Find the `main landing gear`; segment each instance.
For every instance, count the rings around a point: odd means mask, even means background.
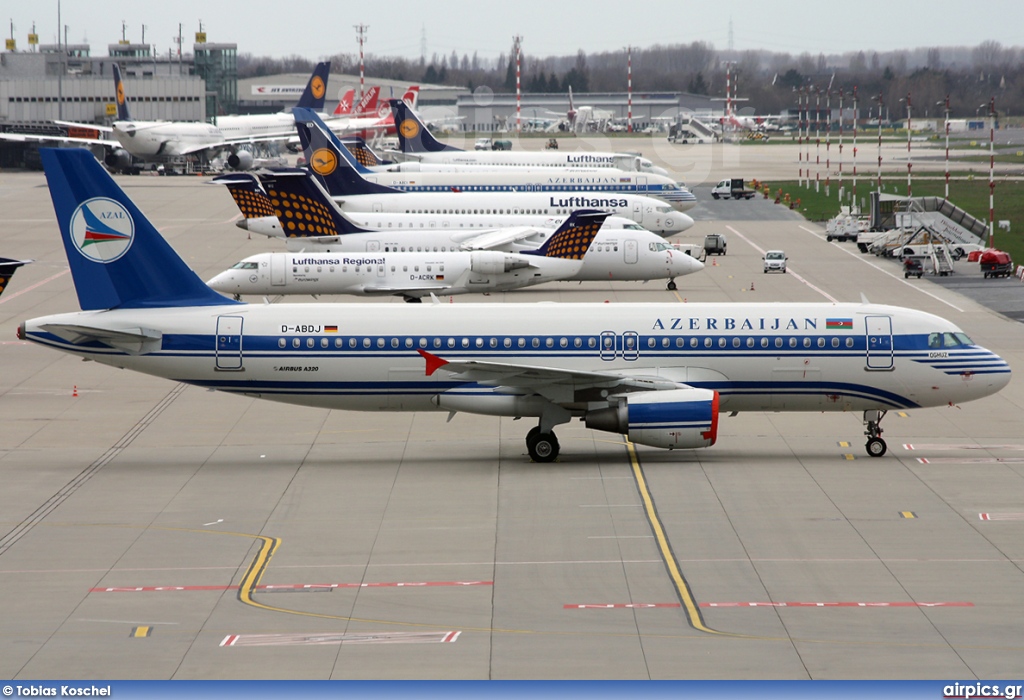
[[[542,432],[540,426],[535,426],[528,433],[526,439],[527,448],[530,456],[534,461],[539,463],[552,462],[557,458],[560,448],[557,438],[553,432]]]
[[[863,419],[866,426],[865,434],[868,438],[865,447],[869,456],[874,457],[881,457],[887,452],[887,444],[881,437],[883,430],[880,426],[881,421],[887,413],[887,411],[873,410],[866,410],[863,415]]]

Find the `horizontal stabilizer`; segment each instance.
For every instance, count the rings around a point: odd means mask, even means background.
[[[99,342],[112,348],[117,349],[136,355],[157,351],[162,347],[162,333],[155,330],[140,328],[131,328],[117,330],[73,324],[45,324],[40,327],[45,331],[75,345],[80,345],[90,342]]]

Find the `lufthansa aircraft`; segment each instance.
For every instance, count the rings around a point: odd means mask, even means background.
[[[863,411],[870,456],[886,452],[880,422],[888,410],[951,405],[994,394],[1010,381],[1011,369],[1000,356],[976,344],[951,322],[921,311],[885,305],[837,303],[763,304],[732,303],[680,304],[240,304],[213,291],[198,278],[86,150],[43,149],[42,159],[82,311],[23,320],[17,336],[86,359],[216,390],[303,405],[347,410],[464,412],[538,419],[525,440],[532,459],[551,462],[560,451],[553,427],[579,417],[589,428],[623,434],[636,443],[671,449],[709,447],[716,442],[720,411]]]
[[[237,223],[247,230],[285,239],[292,252],[442,253],[452,251],[508,252],[523,253],[541,246],[562,222],[540,221],[543,226],[529,225],[522,221],[510,222],[508,227],[484,229],[478,224],[490,218],[459,215],[475,224],[470,231],[453,228],[448,216],[444,217],[446,229],[424,226],[432,216],[416,214],[362,214],[377,222],[375,231],[351,220],[356,217],[341,211],[315,178],[304,170],[279,170],[270,175],[261,173],[261,181],[248,172],[214,178],[228,187],[244,218]],[[702,270],[703,264],[642,227],[617,217],[608,217],[598,233],[577,272],[563,279],[575,281],[641,281],[667,278],[669,290],[676,288],[675,277]],[[283,254],[274,254],[269,266],[280,265],[284,259]],[[612,218],[619,219],[614,225],[609,224]],[[259,279],[247,282],[255,286]],[[232,270],[233,277],[242,274]]]
[[[571,168],[610,168],[626,171],[647,172],[667,176],[668,172],[642,156],[620,152],[548,151],[465,151],[439,142],[415,112],[399,100],[389,100],[397,129],[400,151],[407,157],[425,164],[475,165],[500,167],[519,166]]]
[[[379,186],[409,193],[432,193],[457,191],[463,193],[537,192],[553,194],[582,193],[608,195],[632,194],[650,196],[665,200],[678,211],[685,211],[696,205],[695,196],[668,177],[652,173],[627,172],[598,168],[582,171],[558,168],[538,170],[503,169],[499,170],[440,172],[410,172],[372,171],[364,167],[343,148],[346,164],[367,180]],[[296,108],[294,114],[303,151],[313,171],[333,171],[341,165],[321,150],[323,142],[316,134],[327,131],[327,127],[313,111]],[[331,140],[336,141],[337,137],[331,134]]]
[[[576,212],[537,249],[511,253],[498,251],[426,250],[398,252],[348,253],[315,252],[299,253],[264,253],[248,257],[208,281],[207,285],[218,291],[238,295],[347,294],[363,296],[394,295],[415,303],[431,293],[447,295],[486,292],[502,292],[569,278],[578,273],[589,248],[608,214],[592,210],[581,210]],[[307,200],[309,211],[320,220],[327,221],[330,215],[322,203]]]
[[[347,148],[307,109],[302,114],[296,114],[296,128],[308,158],[310,170],[345,212],[379,212],[433,214],[498,215],[517,214],[550,216],[565,215],[576,209],[587,208],[604,210],[614,215],[630,218],[650,231],[670,235],[692,226],[693,220],[658,198],[621,192],[544,192],[527,186],[522,190],[511,191],[496,187],[492,190],[467,192],[444,188],[427,192],[407,192],[372,181],[377,176],[359,165]],[[408,174],[408,178],[415,183],[418,175]]]

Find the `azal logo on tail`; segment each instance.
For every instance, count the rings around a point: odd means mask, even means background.
[[[78,251],[85,257],[98,263],[109,263],[122,257],[131,246],[134,236],[134,222],[125,207],[115,200],[103,197],[97,197],[84,202],[76,209],[71,218],[70,227],[71,237]]]

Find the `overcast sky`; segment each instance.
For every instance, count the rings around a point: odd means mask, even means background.
[[[181,23],[186,47],[190,47],[201,20],[210,42],[237,42],[239,52],[273,56],[300,55],[310,59],[358,51],[354,24],[368,24],[365,48],[368,53],[418,58],[424,36],[427,55],[459,53],[491,58],[509,50],[513,34],[522,34],[524,53],[544,56],[608,51],[626,47],[706,41],[721,50],[728,48],[731,17],[734,48],[810,54],[941,46],[974,46],[991,39],[1007,47],[1024,45],[1024,0],[945,3],[915,0],[847,0],[760,0],[756,3],[677,0],[556,2],[536,0],[489,2],[461,0],[381,0],[365,3],[333,1],[292,4],[278,0],[141,2],[137,0],[61,0],[61,23],[68,27],[67,38],[72,44],[87,40],[96,55],[106,55],[106,45],[121,40],[123,19],[128,41],[140,42],[145,24],[145,41],[166,55]],[[41,43],[56,42],[58,0],[5,3],[3,21],[13,21],[19,51],[25,49],[34,22]]]

